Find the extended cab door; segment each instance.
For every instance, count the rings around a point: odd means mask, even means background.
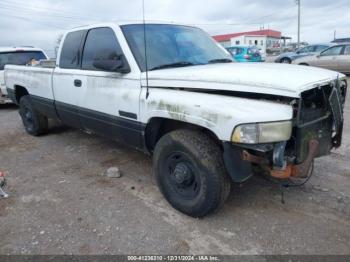
[[[129,63],[114,30],[108,27],[90,29],[87,33],[85,44],[83,49],[81,71],[86,78],[85,82],[83,86],[84,92],[79,98],[78,102],[79,106],[79,113],[83,128],[85,129],[116,140],[120,140],[136,147],[140,147],[142,134],[142,125],[139,121],[139,100],[141,91],[140,80],[140,72],[133,72],[132,68],[130,69]],[[120,61],[119,69],[114,65],[119,63]],[[129,71],[124,69],[129,67]],[[120,69],[123,66],[124,71]]]
[[[81,62],[82,48],[86,34],[86,30],[82,30],[78,31],[69,32],[64,39],[60,49],[60,54],[56,68],[53,75],[53,90],[54,92],[56,109],[61,121],[67,125],[78,128],[82,128],[78,112],[78,102],[84,94],[83,85],[85,81],[84,77],[81,73],[80,66],[81,68]]]

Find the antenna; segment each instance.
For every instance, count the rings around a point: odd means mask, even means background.
[[[148,64],[147,47],[146,29],[145,11],[145,0],[142,0],[143,17],[143,21],[144,39],[144,46],[145,58],[146,76],[146,99],[148,99],[149,95],[149,86],[148,69]]]

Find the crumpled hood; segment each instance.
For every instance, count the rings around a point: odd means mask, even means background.
[[[263,63],[228,63],[224,64],[213,64],[149,71],[149,87],[164,87],[198,89],[234,91],[243,92],[267,94],[298,98],[303,91],[308,90],[320,85],[326,84],[336,79],[344,76],[343,74],[333,71],[318,68],[303,66],[283,64]],[[142,76],[144,86],[146,74],[144,72]]]

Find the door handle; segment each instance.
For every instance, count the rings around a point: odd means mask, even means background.
[[[79,87],[83,86],[82,85],[82,81],[78,79],[74,80],[74,86]]]

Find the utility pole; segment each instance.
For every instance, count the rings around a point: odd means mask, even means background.
[[[295,0],[297,5],[298,5],[298,48],[300,48],[300,41],[301,25],[301,0]]]

